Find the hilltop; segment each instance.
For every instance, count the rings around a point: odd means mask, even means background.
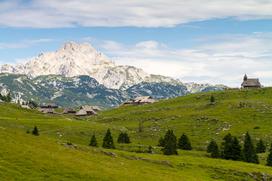
[[[16,105],[0,103],[0,144],[4,146],[0,149],[1,161],[0,177],[8,180],[15,178],[25,180],[41,180],[45,179],[55,180],[142,180],[143,178],[151,180],[239,180],[252,180],[257,178],[270,177],[272,173],[271,168],[263,166],[267,154],[260,154],[261,165],[215,159],[210,159],[204,150],[212,137],[219,143],[227,133],[232,133],[242,141],[244,132],[249,131],[255,141],[261,138],[269,145],[272,139],[271,127],[272,109],[272,88],[253,90],[232,90],[209,93],[201,93],[158,102],[150,105],[132,106],[124,106],[114,109],[101,112],[98,116],[80,119],[69,116],[57,115],[45,115],[32,110],[24,110]],[[157,146],[158,140],[168,128],[173,129],[177,136],[186,133],[191,140],[194,151],[179,151],[179,156],[163,156]],[[112,131],[115,143],[119,133],[124,130],[130,135],[132,143],[128,145],[116,144],[117,150],[107,150],[100,148],[92,148],[88,146],[91,136],[95,131],[100,147],[105,132],[109,127]],[[36,137],[26,133],[36,125],[40,131],[40,136]],[[151,144],[156,154],[135,153],[145,151]],[[215,98],[216,102],[213,106],[208,102],[212,93]],[[139,122],[143,122],[143,132],[138,133]]]

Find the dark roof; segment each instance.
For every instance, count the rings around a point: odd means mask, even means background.
[[[261,87],[261,85],[259,81],[259,79],[246,79],[248,80],[244,80],[244,82],[242,84],[243,87]]]

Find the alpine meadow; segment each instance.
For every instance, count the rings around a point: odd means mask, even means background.
[[[265,0],[236,1],[232,0],[155,0],[119,1],[105,0],[101,1],[87,0],[0,0],[0,181],[202,181],[272,181],[272,22],[272,0]]]

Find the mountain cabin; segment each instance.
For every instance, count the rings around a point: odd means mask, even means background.
[[[245,75],[243,80],[243,84],[242,82],[241,87],[245,89],[252,88],[260,88],[262,87],[260,81],[259,83],[259,79],[257,78],[248,78],[246,74]]]
[[[137,97],[128,101],[123,104],[128,105],[136,105],[147,104],[151,104],[157,101],[155,100],[150,96],[140,96],[142,97]]]

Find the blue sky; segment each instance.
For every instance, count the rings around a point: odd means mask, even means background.
[[[30,57],[37,56],[40,52],[55,51],[67,41],[88,42],[119,64],[128,64],[143,68],[146,72],[171,76],[189,82],[193,81],[203,83],[226,84],[232,86],[239,86],[241,77],[244,73],[261,78],[264,85],[272,85],[272,11],[272,0],[243,0],[239,2],[231,0],[205,0],[179,1],[171,0],[167,2],[160,0],[119,1],[107,0],[101,2],[81,0],[69,0],[65,2],[58,0],[50,0],[46,1],[38,0],[0,0],[0,64],[21,62]]]

